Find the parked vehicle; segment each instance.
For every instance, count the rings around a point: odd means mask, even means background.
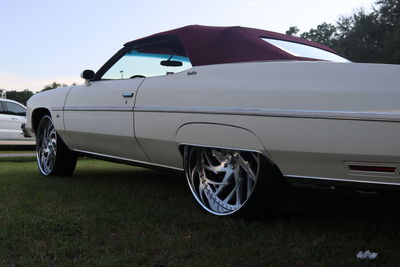
[[[72,175],[78,155],[87,155],[108,160],[153,167],[162,167],[184,171],[191,191],[202,208],[215,215],[227,215],[245,212],[258,205],[273,206],[284,181],[326,181],[329,185],[338,182],[377,185],[400,185],[400,90],[398,81],[400,66],[395,65],[351,63],[327,47],[299,38],[262,30],[239,27],[188,26],[129,42],[96,72],[83,70],[84,85],[60,88],[36,94],[28,101],[26,135],[37,136],[37,159],[40,172],[44,175]]]
[[[23,141],[30,140],[23,136],[23,131],[22,133],[21,125],[26,122],[26,107],[18,102],[12,100],[0,98],[0,141],[18,141],[25,140]]]

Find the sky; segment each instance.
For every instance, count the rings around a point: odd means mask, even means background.
[[[243,26],[257,28],[284,33],[291,26],[297,26],[301,31],[307,31],[323,22],[334,23],[341,16],[348,16],[361,7],[370,11],[374,0],[337,0],[333,1],[321,0],[204,0],[149,0],[143,1],[131,0],[0,0],[0,89],[15,90],[28,89],[32,91],[40,90],[46,85],[54,81],[67,84],[84,83],[79,75],[85,69],[97,70],[126,42],[155,33],[188,25],[196,24],[214,26]]]

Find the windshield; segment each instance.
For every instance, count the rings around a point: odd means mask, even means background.
[[[348,60],[333,53],[328,51],[311,46],[303,44],[293,42],[274,39],[268,38],[261,38],[261,39],[294,56],[298,57],[302,57],[318,59],[335,62],[349,62]]]

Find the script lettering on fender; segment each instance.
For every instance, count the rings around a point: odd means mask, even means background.
[[[195,75],[198,73],[195,71],[191,71],[187,72],[187,74],[188,76]]]

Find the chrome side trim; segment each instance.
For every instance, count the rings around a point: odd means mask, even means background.
[[[165,165],[152,163],[143,161],[129,159],[121,157],[112,156],[104,154],[87,151],[75,149],[72,150],[79,153],[81,153],[96,156],[104,158],[107,158],[116,160],[129,162],[133,163],[137,165],[144,166],[158,167],[162,168],[166,168],[175,170],[179,171],[183,171],[183,169],[181,168],[174,167]]]
[[[300,179],[303,180],[314,180],[331,181],[340,182],[353,183],[368,184],[385,185],[400,186],[400,181],[399,179],[399,183],[384,182],[371,181],[363,180],[358,179],[358,180],[343,179],[324,177],[302,176],[289,175],[285,175],[286,178],[296,180]]]
[[[73,106],[69,107],[64,107],[63,111],[106,111],[125,112],[129,112],[133,111],[133,107],[116,107],[112,106],[108,107],[76,107]]]
[[[346,111],[316,110],[279,109],[269,109],[247,108],[229,108],[207,107],[197,107],[153,106],[138,106],[134,108],[134,112],[150,112],[173,113],[209,114],[220,115],[230,115],[253,116],[278,117],[297,118],[325,119],[346,120],[378,121],[393,122],[400,122],[400,113],[384,112],[368,112]]]
[[[51,110],[54,111],[62,111],[65,109],[62,107],[52,107]]]

